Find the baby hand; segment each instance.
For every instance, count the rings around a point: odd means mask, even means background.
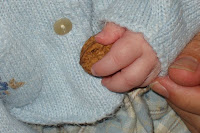
[[[107,88],[112,91],[119,92],[125,92],[137,87],[143,87],[149,85],[151,81],[153,81],[160,71],[160,63],[156,55],[156,54],[152,48],[144,38],[143,35],[144,34],[133,32],[113,23],[107,23],[103,30],[98,34],[97,34],[95,38],[97,42],[106,45],[113,43],[111,50],[99,61],[93,65],[92,70],[93,75],[98,76],[103,76],[102,83]]]

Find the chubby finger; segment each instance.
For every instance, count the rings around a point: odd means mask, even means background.
[[[106,45],[107,44],[111,44],[113,43],[121,37],[126,30],[125,28],[121,27],[118,25],[114,23],[110,22],[106,23],[106,24],[102,31],[95,36],[95,39],[98,43]]]
[[[152,89],[153,90],[159,94],[163,96],[169,101],[176,106],[181,109],[188,112],[200,115],[200,104],[199,100],[200,94],[200,86],[190,87],[186,87],[178,85],[172,81],[169,77],[160,77],[162,78],[158,78],[150,85]]]
[[[154,68],[151,72],[147,77],[143,84],[142,83],[141,87],[144,87],[148,85],[157,77],[161,70],[161,64],[158,60],[157,63],[154,67]]]
[[[112,91],[117,92],[126,92],[134,88],[139,87],[143,84],[147,77],[151,72],[153,70],[157,60],[157,57],[153,58],[149,58],[149,55],[148,57],[144,54],[130,65],[113,75],[105,78],[103,78],[102,83],[105,87]],[[155,75],[154,79],[156,77]]]
[[[110,51],[99,61],[92,66],[92,70],[93,75],[98,76],[107,76],[115,73],[125,67],[131,64],[131,63],[142,55],[142,50],[141,45],[142,45],[147,42],[144,40],[142,35],[137,33],[129,32],[131,31],[126,31],[122,37],[114,43]]]

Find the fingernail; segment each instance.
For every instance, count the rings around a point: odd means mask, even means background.
[[[106,87],[106,83],[105,79],[102,79],[101,84],[105,87]]]
[[[91,68],[91,71],[92,75],[97,76],[96,72],[92,69],[94,68]]]
[[[96,35],[95,34],[95,39],[98,38],[102,39],[104,36],[104,31],[101,31],[101,32]]]
[[[101,82],[101,83],[105,88],[109,82],[110,83],[109,77],[104,77]]]
[[[170,97],[169,96],[168,92],[165,87],[164,87],[157,81],[153,82],[151,85],[150,83],[150,88],[151,86],[152,90],[166,98]]]
[[[174,62],[170,67],[170,68],[174,68],[181,69],[189,71],[194,72],[197,70],[199,63],[197,60],[197,59],[194,58],[189,56],[185,56],[187,57],[183,57]]]

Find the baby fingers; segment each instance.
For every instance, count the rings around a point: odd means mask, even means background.
[[[144,55],[142,56],[136,60],[130,65],[113,75],[102,79],[102,84],[110,90],[112,91],[119,92],[125,92],[137,87],[141,87],[146,80],[149,74],[154,70],[154,65],[155,67],[157,59],[150,59],[146,56]],[[154,75],[154,76],[152,79],[156,77],[158,75]],[[149,80],[149,82],[148,85],[150,82]]]
[[[144,38],[142,34],[133,32],[127,30],[123,35],[123,36],[116,41],[113,45],[110,51],[99,61],[93,65],[92,70],[92,74],[96,76],[100,76],[104,77],[102,81],[102,84],[110,90],[113,91],[119,92],[123,92],[131,90],[132,88],[139,87],[150,84],[150,83],[158,74],[160,70],[157,70],[156,66],[159,62],[155,52],[154,52],[152,48]],[[158,69],[160,69],[159,66]]]
[[[126,31],[124,35],[118,40],[114,43],[111,49],[104,58],[99,61],[93,65],[92,69],[93,75],[98,76],[108,76],[117,72],[131,64],[134,61],[142,55],[142,51],[140,43],[142,43],[142,38],[139,42],[138,40],[139,38],[137,34],[137,37],[130,33],[132,33],[133,32]]]

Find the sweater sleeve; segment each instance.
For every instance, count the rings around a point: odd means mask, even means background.
[[[161,69],[160,76],[163,76],[167,74],[167,70],[170,64],[177,56],[185,46],[198,31],[200,31],[200,0],[114,0],[106,10],[104,10],[101,16],[101,21],[108,22],[113,22],[127,28],[132,31],[137,32],[141,32],[157,54],[157,56],[161,63]]]

